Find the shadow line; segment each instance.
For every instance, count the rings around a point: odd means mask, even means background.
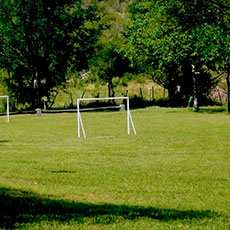
[[[10,141],[7,140],[0,140],[0,143],[6,143]]]
[[[221,107],[222,108],[203,108],[201,107],[199,111],[201,113],[206,113],[211,114],[222,113],[226,111],[226,109]]]
[[[200,211],[196,210],[188,210],[164,209],[160,209],[152,207],[106,204],[97,204],[73,202],[62,200],[57,200],[41,196],[35,193],[27,192],[20,190],[4,188],[0,188],[0,228],[7,229],[13,229],[17,223],[17,228],[21,225],[29,223],[38,223],[44,220],[53,221],[57,221],[61,223],[72,221],[76,221],[80,223],[84,223],[86,218],[92,218],[92,221],[96,224],[109,224],[115,222],[121,219],[125,219],[132,220],[145,217],[162,221],[179,220],[189,220],[215,217],[220,216],[218,213],[207,210]]]
[[[76,171],[64,170],[52,170],[49,172],[54,173],[66,173],[69,174],[67,173],[73,174],[78,173]]]

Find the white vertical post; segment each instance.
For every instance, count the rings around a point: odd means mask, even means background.
[[[78,127],[78,137],[80,137],[80,116],[79,103],[79,99],[77,99],[77,113]]]
[[[82,119],[80,113],[79,114],[80,116],[79,117],[80,123],[82,130],[84,138],[86,138],[85,130],[83,124]]]
[[[130,132],[130,120],[129,122],[130,117],[129,112],[130,114],[129,107],[129,98],[127,98],[127,131],[129,136]]]
[[[80,132],[82,128],[83,135],[85,139],[86,137],[86,136],[82,120],[80,113],[80,101],[81,100],[77,99],[77,112],[78,126],[78,137],[82,136],[81,135],[81,132]]]
[[[7,96],[7,122],[9,122],[9,96]]]
[[[132,113],[129,113],[130,117],[131,124],[135,135],[136,135],[136,131],[133,120],[131,114]]]

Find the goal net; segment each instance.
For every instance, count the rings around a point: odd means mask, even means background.
[[[9,122],[9,96],[2,95],[2,97],[0,94],[0,99],[4,99],[5,98],[7,102],[6,103],[7,108],[6,109],[6,121]]]
[[[77,112],[78,130],[78,137],[81,137],[81,130],[85,139],[86,137],[86,133],[84,127],[83,122],[80,111],[81,111],[80,106],[81,101],[94,101],[111,100],[121,100],[126,101],[127,119],[127,130],[128,136],[130,133],[130,126],[131,126],[135,135],[136,135],[136,131],[133,120],[131,114],[129,106],[129,97],[107,97],[103,98],[87,98],[77,99]],[[85,109],[84,110],[85,112]]]

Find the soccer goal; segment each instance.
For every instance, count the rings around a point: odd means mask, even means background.
[[[6,121],[9,122],[9,96],[2,95],[2,97],[0,94],[0,100],[2,98],[6,98],[7,102],[7,106],[6,117]]]
[[[77,99],[77,111],[78,129],[78,137],[81,137],[81,129],[84,137],[85,139],[86,137],[86,135],[83,123],[80,112],[80,102],[83,101],[91,101],[108,100],[126,100],[127,104],[127,130],[128,136],[130,133],[130,123],[131,125],[134,133],[136,136],[136,131],[132,117],[130,112],[129,105],[129,97],[107,97],[103,98],[87,98]]]

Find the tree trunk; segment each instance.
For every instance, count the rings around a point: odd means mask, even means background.
[[[112,97],[113,95],[113,89],[112,80],[113,79],[109,80],[108,85],[108,97]]]
[[[199,112],[199,97],[198,86],[197,79],[197,75],[194,75],[193,78],[193,111],[197,112],[198,110]]]
[[[33,82],[33,98],[32,102],[33,104],[33,108],[40,108],[44,105],[42,105],[41,97],[42,99],[41,86],[40,77],[37,71],[35,69],[33,76],[34,76],[33,79],[34,79]]]
[[[227,113],[230,113],[230,88],[229,90],[230,86],[229,77],[229,73],[230,71],[228,70],[226,79],[227,87]]]
[[[172,106],[176,103],[175,100],[175,90],[172,84],[169,84],[168,87],[168,97],[170,105]],[[165,88],[163,94],[163,99],[165,99]]]

